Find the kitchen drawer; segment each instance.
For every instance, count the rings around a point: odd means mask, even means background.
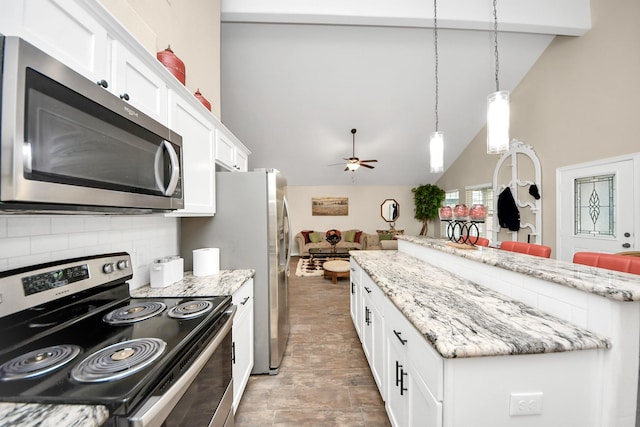
[[[238,312],[235,316],[239,316],[243,310],[247,305],[248,301],[253,297],[253,279],[249,279],[233,294],[232,299],[233,304],[237,305]]]
[[[372,302],[380,312],[381,315],[384,316],[384,309],[385,303],[387,299],[381,289],[373,281],[368,275],[364,274],[362,276],[362,286],[365,294],[367,294]]]
[[[351,281],[357,284],[361,284],[362,273],[362,269],[359,265],[355,260],[351,259],[350,262],[350,275]]]

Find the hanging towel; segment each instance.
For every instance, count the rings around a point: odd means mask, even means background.
[[[498,198],[497,209],[499,223],[500,227],[507,228],[512,231],[518,231],[520,228],[520,214],[513,196],[509,187],[506,187],[500,194]]]

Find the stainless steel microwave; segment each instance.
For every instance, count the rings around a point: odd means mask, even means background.
[[[1,140],[0,163],[0,212],[73,212],[140,213],[175,210],[183,207],[182,176],[182,137],[124,101],[18,37],[0,37],[0,130]]]

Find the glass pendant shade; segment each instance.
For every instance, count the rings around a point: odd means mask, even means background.
[[[431,134],[429,147],[430,151],[430,173],[436,173],[443,172],[444,154],[444,148],[443,133],[435,131]]]
[[[509,149],[509,132],[510,118],[509,95],[509,91],[498,91],[491,94],[487,97],[487,154],[496,154],[504,152]]]
[[[348,162],[347,167],[350,171],[356,171],[359,167],[360,165],[357,163],[349,163]]]

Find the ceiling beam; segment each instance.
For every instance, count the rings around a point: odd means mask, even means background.
[[[343,0],[274,0],[222,0],[221,18],[223,22],[245,22],[342,25],[390,26],[399,27],[431,27],[433,23],[433,5],[431,1],[417,0],[351,0],[347,2]],[[511,0],[498,2],[499,31],[576,36],[586,33],[591,27],[590,0]],[[493,30],[492,0],[448,0],[438,3],[438,23],[440,28],[471,30]]]

